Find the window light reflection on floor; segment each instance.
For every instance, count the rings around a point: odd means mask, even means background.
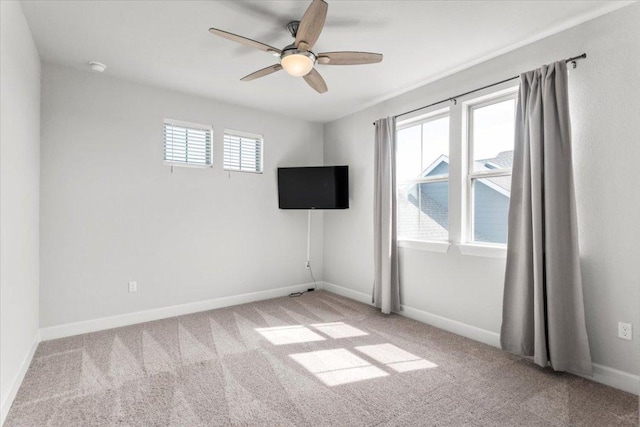
[[[334,339],[347,338],[370,335],[368,333],[354,327],[343,322],[335,322],[331,323],[315,324],[309,325],[312,327]]]
[[[264,328],[257,328],[256,331],[258,332],[274,345],[280,345],[318,341],[322,341],[326,339],[313,331],[301,325],[290,325],[292,326],[287,326]]]
[[[376,367],[359,357],[345,349],[333,349],[295,354],[288,355],[293,359],[314,375],[324,383],[329,386],[334,386],[369,379],[387,376],[390,375],[381,369]]]
[[[422,369],[428,369],[438,367],[433,363],[412,354],[390,343],[383,344],[354,347],[356,350],[385,365],[398,372],[405,372]]]

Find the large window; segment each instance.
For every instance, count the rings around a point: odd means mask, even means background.
[[[425,116],[398,123],[396,146],[396,166],[398,235],[401,240],[435,241],[449,241],[449,110],[441,110]]]
[[[501,244],[507,244],[507,227],[513,157],[516,96],[513,92],[480,102],[467,104],[468,112],[468,138],[467,209],[466,240],[470,242]]]
[[[263,139],[262,135],[253,134],[245,132],[232,130],[225,130],[224,135],[224,169],[231,171],[262,173],[263,161]]]
[[[211,167],[211,147],[212,129],[210,126],[173,120],[169,119],[165,119],[163,128],[163,143],[164,161],[169,164],[177,165],[207,167]]]
[[[509,83],[497,88],[487,89],[457,99],[446,108],[398,121],[396,125],[396,181],[398,238],[401,247],[442,252],[447,252],[451,243],[456,244],[463,255],[504,256],[506,251],[514,144],[517,95],[517,87]]]

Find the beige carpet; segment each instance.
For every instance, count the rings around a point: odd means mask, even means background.
[[[41,343],[8,416],[5,427],[24,426],[333,426],[593,426],[638,425],[638,397],[570,375],[556,374],[493,348],[396,315],[384,316],[368,306],[320,290],[297,298],[281,298]]]

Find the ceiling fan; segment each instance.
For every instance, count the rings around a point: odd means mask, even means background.
[[[287,46],[282,49],[278,49],[260,42],[215,28],[208,29],[211,33],[247,46],[259,49],[268,53],[272,54],[280,59],[280,63],[265,68],[252,73],[242,78],[241,81],[250,81],[273,73],[283,69],[289,74],[296,77],[302,77],[315,90],[319,93],[324,93],[328,90],[325,81],[314,67],[316,64],[333,65],[352,65],[378,63],[382,61],[384,55],[376,53],[345,51],[333,52],[315,53],[311,50],[318,39],[325,23],[328,8],[328,4],[323,0],[313,0],[300,21],[292,21],[287,24],[287,28],[295,39],[294,43]]]

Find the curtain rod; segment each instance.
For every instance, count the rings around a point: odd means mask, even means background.
[[[463,93],[426,105],[400,114],[394,116],[392,117],[397,118],[403,116],[428,108],[448,101],[452,101],[456,103],[458,98],[483,90],[488,88],[502,84],[519,78],[521,76],[515,76],[500,81]],[[581,55],[569,58],[565,60],[565,63],[572,63],[574,70],[576,67],[576,61],[587,57],[586,53],[581,54]],[[375,121],[373,124],[375,125]]]

